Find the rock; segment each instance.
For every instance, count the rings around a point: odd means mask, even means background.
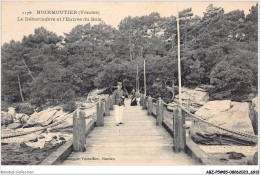
[[[40,115],[44,113],[44,111],[40,111],[42,112],[35,112],[31,115],[29,120],[27,122],[28,125],[36,125],[38,120],[40,116]]]
[[[195,115],[204,120],[212,124],[228,129],[250,134],[254,134],[253,128],[250,121],[249,116],[249,104],[245,102],[241,103],[237,102],[232,102],[228,100],[221,101],[213,101],[209,102],[199,109],[195,114]],[[203,144],[218,145],[234,144],[235,145],[253,145],[256,143],[248,138],[247,138],[232,134],[228,132],[218,129],[215,127],[197,121],[192,124],[190,130],[191,138],[197,143]]]
[[[31,142],[37,142],[38,140],[38,138],[36,136],[35,138],[28,140]]]
[[[29,116],[26,114],[20,113],[16,113],[15,117],[18,122],[19,120],[19,123],[24,124],[25,123],[29,120]]]
[[[25,123],[23,126],[23,128],[30,128],[35,126],[37,124],[31,124]]]
[[[192,124],[192,121],[185,121],[185,125],[186,129],[190,128]]]
[[[61,136],[59,136],[59,140],[65,140],[65,138]]]
[[[222,162],[227,163],[228,161],[228,159],[222,158],[220,158],[219,161]]]
[[[38,139],[44,139],[45,137],[46,136],[40,135],[39,134]]]
[[[60,144],[62,141],[58,139],[54,139],[54,137],[49,143],[53,145]]]
[[[14,107],[10,107],[9,106],[8,111],[7,113],[11,114],[15,114],[16,112],[15,113],[15,108]]]
[[[61,145],[67,141],[59,140],[53,140],[50,142],[46,142],[44,146],[44,149],[49,149],[47,150],[59,147]]]
[[[183,86],[182,91],[182,99],[185,100],[190,100],[191,104],[195,103],[196,104],[203,105],[207,103],[209,99],[209,97],[208,93],[198,88],[193,90],[193,89],[184,88]],[[177,98],[179,98],[179,95],[174,96]]]
[[[249,115],[254,131],[254,132],[257,136],[258,134],[258,99],[256,96],[253,100],[252,98],[252,102],[250,108],[250,117]]]
[[[62,110],[61,110],[59,111],[55,114],[54,120],[53,118],[53,123],[55,123],[61,121],[63,119],[64,119],[65,116],[69,114],[67,113]]]
[[[1,112],[1,125],[8,125],[14,122],[14,115],[12,114]]]
[[[15,129],[23,127],[22,126],[22,124],[18,123],[11,123],[13,124],[9,124],[7,127],[11,129]]]
[[[52,128],[53,129],[60,129],[70,127],[74,126],[73,125],[73,113],[69,113],[71,114],[67,114],[63,116],[58,118],[59,120],[57,121],[60,121],[64,120],[64,122]]]
[[[258,151],[254,154],[253,159],[253,165],[258,165]]]
[[[39,136],[33,139],[29,140],[26,142],[24,142],[25,145],[29,147],[35,148],[39,148],[41,149],[45,147],[46,146],[50,147],[51,148],[55,146],[59,145],[63,142],[65,142],[65,141],[64,137],[61,138],[60,136],[55,133],[44,133]]]
[[[254,135],[253,126],[252,128],[251,122],[249,116],[249,103],[244,102],[242,103],[236,102],[232,102],[231,104],[233,107],[228,111],[227,112],[231,117],[229,118],[229,122],[226,123],[226,125],[222,125],[227,128],[228,128],[242,132]],[[225,119],[228,120],[228,118]]]
[[[16,119],[21,120],[22,118],[25,114],[21,113],[16,113],[15,116]]]
[[[98,96],[100,95],[97,95],[101,93],[106,89],[95,89],[93,90],[89,93],[87,97],[86,102],[94,102],[98,100]]]
[[[42,138],[41,140],[37,140],[37,142],[28,142],[24,143],[26,146],[34,148],[40,148],[40,149],[44,148],[45,142]]]
[[[202,107],[198,110],[196,111],[195,115],[199,116],[202,119],[207,119],[217,115],[219,112],[223,112],[228,110],[229,108],[230,110],[231,105],[231,101],[229,100],[218,100],[216,101],[210,101],[207,103]]]
[[[55,134],[48,133],[48,134],[43,135],[45,136],[45,140],[46,142],[50,142],[53,138]]]
[[[54,115],[58,112],[58,109],[56,108],[49,108],[47,109],[42,111],[38,113],[36,112],[32,114],[30,118],[27,122],[27,124],[31,125],[33,124],[37,124],[41,126],[46,126],[50,124],[57,116]]]
[[[183,106],[186,108],[192,108],[193,111],[195,111],[201,107],[202,105],[206,104],[209,100],[209,96],[207,92],[200,88],[192,89],[184,88],[183,86],[182,91],[182,96]],[[179,95],[176,95],[174,101],[178,103]]]
[[[28,121],[30,117],[28,115],[24,115],[21,120],[22,125],[23,124],[28,122],[26,121]]]
[[[35,122],[41,126],[46,126],[52,122],[55,116],[55,114],[59,111],[51,109],[49,110],[45,110],[45,112],[39,116],[38,120]]]
[[[229,155],[229,159],[233,159],[238,160],[244,158],[242,157],[246,157],[244,154],[235,152],[226,152],[228,153],[225,153]]]
[[[255,153],[252,157],[251,156],[247,162],[248,165],[258,165],[258,152],[259,151],[255,152]]]

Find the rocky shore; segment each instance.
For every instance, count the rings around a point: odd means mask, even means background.
[[[40,164],[46,157],[71,138],[72,138],[73,120],[73,113],[68,113],[63,111],[62,107],[58,106],[50,107],[46,109],[39,112],[35,112],[30,115],[15,112],[14,108],[9,108],[8,112],[1,111],[1,138],[2,136],[1,143],[2,144],[1,151],[1,163],[4,165],[33,165]],[[82,101],[78,101],[77,104],[83,106],[92,108],[84,110],[86,118],[86,123],[93,119],[94,115],[96,111],[96,107],[94,102],[95,98],[92,96],[90,96],[91,101],[87,100]],[[21,133],[28,133],[30,134],[18,135]],[[96,97],[97,94],[98,93],[92,92]]]

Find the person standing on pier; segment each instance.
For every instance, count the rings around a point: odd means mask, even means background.
[[[132,106],[136,106],[137,105],[137,101],[135,89],[133,89],[131,93],[132,97],[131,95],[131,101],[130,105]]]
[[[118,89],[115,90],[113,94],[114,99],[115,103],[114,107],[115,111],[115,116],[116,126],[119,126],[119,124],[123,124],[122,120],[123,110],[125,105],[124,102],[125,97],[125,93],[122,89],[122,82],[118,82],[117,87]]]

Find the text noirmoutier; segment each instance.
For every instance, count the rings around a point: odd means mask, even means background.
[[[99,15],[100,13],[100,11],[95,11],[77,10],[79,11],[73,10],[36,10],[36,15],[78,15],[77,17],[75,16],[74,17],[70,16],[62,16],[52,17],[54,16],[48,17],[26,17],[23,18],[19,17],[18,16],[17,21],[94,21],[98,22],[102,21],[102,19],[98,17],[92,17],[94,16],[89,17],[84,15]],[[81,16],[83,17],[80,17]]]

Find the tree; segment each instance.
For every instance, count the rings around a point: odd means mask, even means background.
[[[256,6],[252,6],[251,10],[250,8],[250,13],[246,16],[245,20],[246,22],[245,26],[245,30],[246,40],[249,42],[247,43],[254,42],[257,46],[258,36],[258,32],[257,34],[258,28],[258,3]]]
[[[257,78],[257,73],[255,76],[254,74],[257,68],[257,54],[251,52],[238,50],[236,51],[240,54],[234,53],[230,54],[226,56],[225,60],[218,63],[216,67],[212,70],[210,82],[215,87],[212,94],[212,99],[229,99],[239,101],[248,99],[248,93],[252,92],[252,88]]]
[[[29,74],[31,73],[27,71],[27,67],[25,66],[24,61],[21,55],[23,50],[20,42],[11,41],[10,43],[5,43],[2,48],[2,60],[1,64],[2,74],[1,78],[2,86],[2,100],[8,103],[8,104],[19,101],[25,102],[24,97],[23,86],[26,82],[26,78],[28,78]]]
[[[166,88],[172,84],[177,85],[177,28],[175,16],[163,17],[155,12],[145,16],[129,17],[124,18],[116,29],[102,22],[97,25],[84,24],[76,26],[62,37],[42,27],[35,29],[34,33],[24,37],[21,42],[11,41],[2,45],[2,80],[2,102],[10,104],[18,102],[29,102],[38,107],[47,105],[59,105],[66,104],[64,108],[72,112],[75,107],[74,102],[75,97],[85,96],[94,88],[108,88],[112,90],[117,81],[122,81],[127,89],[135,87],[136,67],[139,66],[139,78],[140,88],[144,87],[143,76],[143,60],[146,60],[147,93],[155,97],[163,97],[166,102],[171,101],[172,93]],[[203,84],[215,86],[210,93],[211,99],[223,99],[246,100],[249,93],[256,94],[258,73],[257,65],[258,17],[258,5],[252,7],[249,14],[245,16],[244,11],[236,10],[225,14],[222,8],[209,5],[202,17],[194,16],[191,8],[184,9],[179,14],[180,18],[182,82],[184,86],[194,88]]]
[[[190,19],[192,18],[193,14],[192,9],[190,8],[186,9],[182,10],[184,11],[179,12],[180,24],[180,33],[183,33],[183,36],[180,38],[184,38],[182,40],[183,45],[184,43],[185,49],[187,46],[187,40],[188,34],[188,30],[191,30],[190,25],[191,20]]]
[[[73,85],[77,87],[76,91],[77,95],[85,95],[95,87],[94,82],[95,77],[103,70],[102,67],[113,60],[116,55],[112,51],[116,49],[114,44],[117,33],[115,29],[108,25],[101,23],[102,24],[92,26],[89,24],[76,26],[70,33],[66,34],[64,48],[64,52],[66,52],[65,58],[63,59],[62,64],[68,69],[68,74],[71,78],[70,80]]]
[[[47,102],[51,105],[57,105],[59,104],[68,102],[75,97],[75,91],[74,87],[68,80],[66,76],[66,69],[64,68],[56,62],[48,63],[46,63],[43,68],[43,71],[40,73],[32,84],[31,95],[30,94],[31,99],[30,102],[35,105],[39,107],[45,105]]]

